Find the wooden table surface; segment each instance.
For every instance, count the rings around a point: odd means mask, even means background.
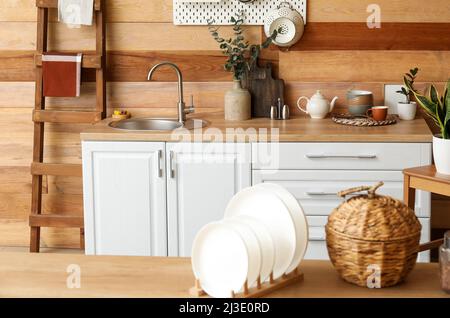
[[[258,133],[260,128],[267,128],[269,133],[271,128],[279,128],[279,142],[432,142],[432,135],[423,117],[412,121],[403,121],[399,120],[397,124],[393,125],[377,127],[355,127],[336,124],[329,118],[321,120],[315,120],[305,117],[296,117],[286,121],[280,121],[263,118],[254,119],[246,121],[234,122],[225,121],[222,113],[189,115],[189,118],[201,118],[210,122],[209,126],[203,129],[201,141],[210,141],[212,136],[218,132],[228,140],[248,141],[250,139],[239,140],[234,133],[227,133],[227,129],[241,128],[245,131],[250,128],[254,128]],[[111,119],[107,119],[81,133],[81,140],[118,141],[180,141],[172,136],[172,132],[152,131],[136,132],[117,130],[107,126]],[[192,130],[178,133],[177,138],[183,137],[183,141],[195,141]],[[243,133],[238,133],[238,137],[242,137]]]
[[[193,285],[193,276],[189,258],[125,257],[93,256],[62,254],[0,253],[0,297],[182,297],[189,297],[188,289]],[[417,264],[414,270],[403,284],[390,288],[371,290],[349,284],[340,279],[329,261],[305,261],[300,265],[305,277],[302,283],[296,284],[271,294],[272,297],[408,297],[450,297],[440,289],[438,264]],[[69,275],[66,271],[70,264],[79,266],[81,273],[81,289],[69,289],[66,282]]]

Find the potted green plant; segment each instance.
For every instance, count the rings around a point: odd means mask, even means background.
[[[442,95],[441,96],[435,86],[436,85],[431,85],[427,95],[419,93],[414,87],[414,84],[410,77],[404,76],[404,85],[411,91],[418,103],[424,110],[428,116],[432,118],[440,130],[440,134],[433,136],[433,154],[437,172],[443,174],[450,175],[450,92],[450,78],[448,81]]]
[[[245,40],[244,31],[242,28],[243,18],[236,18],[232,17],[231,22],[233,25],[233,37],[228,39],[222,38],[219,34],[219,27],[212,25],[213,21],[209,21],[209,30],[214,39],[218,44],[223,53],[227,58],[224,67],[225,70],[233,74],[233,88],[225,93],[225,106],[224,104],[225,119],[234,121],[247,120],[251,118],[251,96],[248,90],[242,88],[241,81],[246,74],[256,62],[262,49],[267,48],[277,36],[278,32],[276,31],[260,45],[251,45]]]
[[[405,96],[405,102],[398,102],[397,107],[398,114],[401,120],[414,120],[416,115],[417,107],[417,103],[411,100],[413,96],[413,92],[407,86],[403,86],[397,93],[401,94]],[[417,67],[410,70],[409,73],[406,73],[405,76],[412,85],[413,85],[418,73],[419,69]]]

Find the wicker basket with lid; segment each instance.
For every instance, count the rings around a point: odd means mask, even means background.
[[[381,272],[381,287],[392,286],[402,281],[415,266],[420,239],[421,225],[413,211],[402,202],[393,198],[376,194],[376,190],[384,184],[382,182],[372,187],[364,187],[354,188],[340,192],[339,196],[343,197],[347,195],[368,190],[368,194],[352,197],[333,210],[326,225],[327,247],[331,261],[343,279],[351,283],[366,287],[369,276],[374,274],[373,268],[379,268]]]

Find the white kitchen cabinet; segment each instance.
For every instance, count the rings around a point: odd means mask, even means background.
[[[199,229],[210,222],[222,219],[226,206],[233,195],[242,189],[251,185],[251,144],[199,143],[118,142],[83,142],[84,203],[86,254],[104,255],[179,256],[189,256],[193,240]]]
[[[251,185],[251,149],[250,144],[237,144],[231,143],[227,144],[217,143],[202,144],[184,143],[166,143],[167,189],[168,227],[168,240],[169,256],[190,256],[193,240],[197,232],[206,224],[223,218],[225,208],[232,196],[242,189]]]
[[[272,144],[268,151],[262,143],[213,143],[114,142],[88,141],[83,143],[83,170],[86,253],[101,255],[126,255],[189,256],[193,240],[199,229],[207,223],[221,219],[231,197],[245,187],[263,182],[277,183],[288,189],[302,205],[309,220],[310,232],[310,242],[306,258],[327,258],[324,230],[328,214],[343,200],[335,195],[338,191],[355,186],[374,184],[379,181],[386,182],[379,192],[401,199],[403,194],[403,178],[401,170],[409,167],[431,164],[431,145],[426,143],[286,143]],[[430,221],[430,193],[418,192],[415,210],[423,226],[422,241],[429,241]],[[420,253],[420,260],[425,261],[429,259],[428,253]]]
[[[87,255],[122,255],[167,256],[166,194],[165,163],[164,159],[165,149],[165,143],[125,142],[83,142],[82,149],[83,155],[84,212],[86,251]]]
[[[403,200],[403,178],[402,169],[431,164],[431,144],[425,143],[282,143],[275,145],[269,145],[262,143],[253,143],[252,148],[252,160],[253,164],[252,179],[252,184],[267,182],[279,184],[291,192],[301,204],[307,216],[309,225],[309,244],[305,259],[328,259],[328,253],[326,247],[325,227],[328,216],[343,200],[336,195],[338,191],[358,186],[374,184],[379,181],[384,181],[385,185],[378,190],[380,194],[388,195]],[[415,211],[422,225],[421,242],[427,242],[430,238],[430,224],[431,194],[426,192],[417,191]],[[419,261],[429,261],[429,252],[419,253]]]

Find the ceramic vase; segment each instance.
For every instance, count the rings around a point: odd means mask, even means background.
[[[235,80],[233,83],[233,88],[227,91],[225,95],[225,103],[224,108],[225,116],[225,120],[234,121],[240,121],[247,120],[251,118],[251,95],[247,89],[243,89],[239,80]]]
[[[417,104],[416,102],[412,102],[410,103],[398,103],[397,106],[397,111],[400,119],[403,120],[414,120],[416,115],[417,109]]]
[[[441,174],[450,175],[450,139],[443,139],[438,136],[433,136],[433,154],[437,172]]]

